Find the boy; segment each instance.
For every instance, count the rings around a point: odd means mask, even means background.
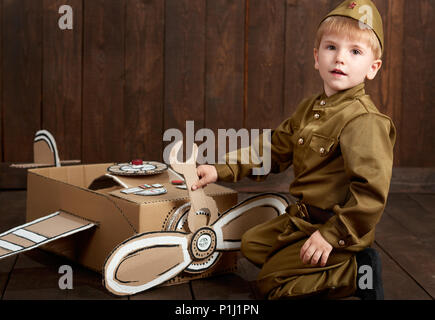
[[[301,297],[322,295],[331,298],[339,298],[354,294],[364,299],[383,299],[383,294],[379,256],[373,249],[368,248],[374,241],[375,226],[379,221],[386,203],[391,176],[395,138],[395,129],[391,120],[379,112],[370,98],[364,91],[364,81],[375,77],[382,64],[381,57],[383,46],[382,20],[376,6],[369,0],[346,0],[323,19],[318,29],[314,52],[315,67],[319,72],[324,84],[324,93],[302,101],[293,115],[282,123],[272,134],[271,143],[272,173],[282,172],[293,163],[295,178],[290,187],[290,193],[299,200],[286,209],[287,213],[247,231],[242,240],[242,253],[252,262],[261,268],[258,278],[258,289],[269,299]],[[193,186],[194,190],[217,180],[235,181],[252,174],[253,164],[229,164],[229,154],[227,164],[211,166],[205,165],[198,167],[198,174],[201,179]],[[368,265],[373,270],[373,284],[367,283],[367,288],[360,285],[358,267]]]

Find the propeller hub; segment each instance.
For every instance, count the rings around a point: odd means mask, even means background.
[[[196,231],[192,238],[190,249],[190,251],[194,260],[200,260],[204,259],[208,257],[214,253],[216,248],[216,234],[211,228],[205,227]]]

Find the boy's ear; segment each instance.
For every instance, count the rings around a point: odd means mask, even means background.
[[[369,70],[367,74],[367,79],[369,80],[373,80],[378,72],[382,65],[382,60],[378,59],[379,60],[375,60],[370,66]]]
[[[318,57],[318,49],[316,48],[314,48],[314,51],[313,51],[315,63],[314,68],[317,70],[319,70]]]

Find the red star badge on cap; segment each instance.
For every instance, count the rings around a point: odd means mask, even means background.
[[[355,2],[353,2],[349,4],[348,8],[350,9],[354,9],[357,5],[357,3]]]

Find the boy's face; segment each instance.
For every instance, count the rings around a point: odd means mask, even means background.
[[[353,87],[363,82],[366,78],[372,80],[376,75],[382,64],[382,60],[375,60],[372,50],[366,41],[347,39],[336,34],[324,34],[318,49],[314,48],[315,69],[318,70],[324,82],[324,89],[327,96],[331,96],[339,91],[345,90]]]

